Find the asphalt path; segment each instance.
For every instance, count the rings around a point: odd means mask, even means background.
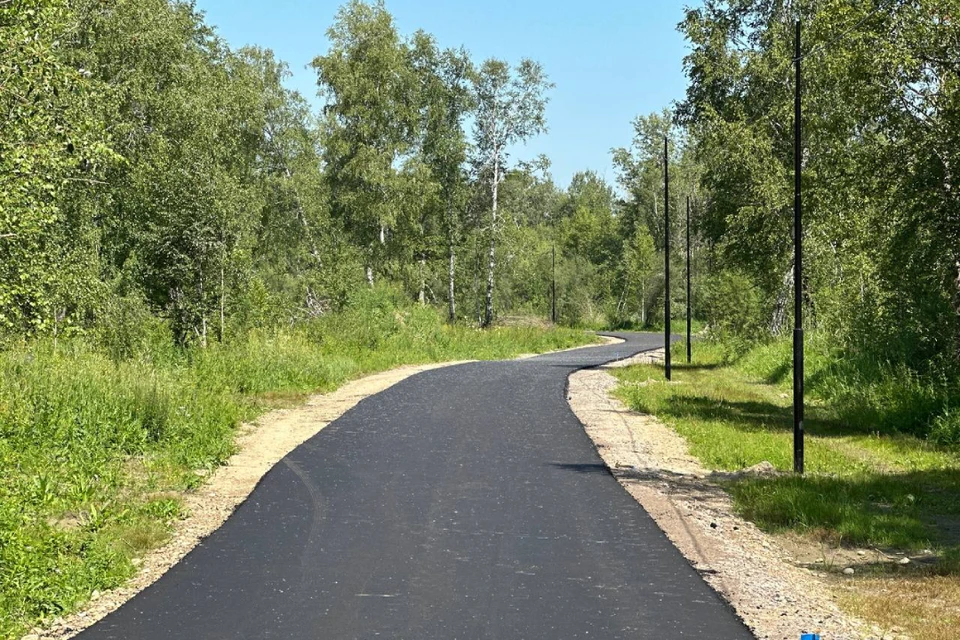
[[[79,636],[82,640],[345,639],[377,638],[423,640],[620,638],[746,640],[754,637],[609,473],[565,400],[567,378],[572,372],[664,345],[662,334],[620,334],[625,344],[585,348],[518,361],[471,363],[421,373],[363,401],[279,462],[227,522],[155,583]]]

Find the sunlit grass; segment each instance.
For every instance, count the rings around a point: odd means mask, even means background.
[[[642,365],[616,371],[621,383],[617,392],[631,408],[658,416],[688,440],[691,453],[712,470],[735,471],[767,460],[785,474],[775,477],[745,477],[721,480],[739,513],[769,532],[793,532],[818,543],[877,547],[888,551],[933,549],[939,556],[934,565],[870,571],[839,583],[844,607],[895,636],[905,632],[917,640],[954,639],[960,614],[960,540],[942,523],[960,524],[960,454],[922,435],[946,394],[943,389],[910,376],[897,380],[895,371],[880,367],[851,381],[836,370],[825,353],[812,348],[808,371],[814,379],[809,392],[806,415],[806,476],[792,476],[792,410],[790,390],[789,345],[784,343],[761,346],[743,357],[733,357],[720,345],[699,342],[694,349],[697,358],[691,367],[681,362],[682,347],[674,347],[674,383],[665,383],[661,366]]]
[[[373,291],[344,313],[325,316],[295,330],[261,331],[203,349],[144,353],[117,362],[88,342],[34,343],[0,353],[0,543],[0,637],[15,638],[31,625],[74,609],[95,591],[115,587],[134,572],[132,560],[165,541],[181,511],[177,494],[203,482],[199,471],[220,465],[232,454],[236,426],[271,407],[289,405],[311,393],[329,391],[358,376],[402,364],[464,359],[496,359],[575,346],[596,340],[582,331],[528,327],[501,327],[485,331],[446,323],[437,309],[398,304],[386,293]]]
[[[960,456],[907,433],[874,431],[857,424],[851,427],[827,401],[813,396],[806,409],[806,477],[744,478],[726,483],[739,512],[768,530],[809,532],[847,543],[911,549],[950,544],[933,525],[934,517],[960,515],[960,502],[951,499],[960,493]],[[734,471],[767,461],[786,473],[793,469],[792,398],[780,382],[758,379],[755,359],[743,367],[725,362],[721,347],[698,343],[695,365],[675,364],[672,384],[664,381],[660,367],[645,365],[618,371],[621,384],[618,393],[633,409],[659,416],[688,440],[691,452],[710,469]]]

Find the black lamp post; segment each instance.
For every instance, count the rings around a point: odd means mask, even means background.
[[[668,146],[668,137],[664,136],[664,251],[665,273],[664,311],[665,321],[665,376],[667,380],[671,380],[671,323],[670,300],[670,231],[669,208],[669,169]]]
[[[794,428],[794,471],[799,474],[804,474],[804,336],[802,321],[802,243],[801,188],[802,152],[801,143],[801,23],[797,19],[796,24],[795,51],[794,149],[794,182],[795,192],[794,215],[794,250],[795,254],[794,275],[794,298],[795,310],[793,341],[793,406]]]

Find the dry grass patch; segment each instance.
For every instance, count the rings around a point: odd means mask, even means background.
[[[854,614],[874,622],[885,635],[906,634],[915,640],[956,640],[960,626],[960,577],[953,575],[861,579],[838,589],[841,604]]]

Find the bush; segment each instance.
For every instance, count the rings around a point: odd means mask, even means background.
[[[171,327],[167,321],[154,315],[141,297],[133,295],[108,297],[100,307],[92,334],[95,343],[115,361],[138,357],[154,362],[168,362],[175,357],[175,352]]]
[[[759,294],[748,277],[737,272],[725,271],[708,277],[708,281],[702,289],[701,309],[708,322],[710,336],[714,338],[732,343],[748,343],[758,339],[764,334],[764,328],[760,320],[764,315]]]
[[[931,427],[929,437],[931,441],[938,445],[951,448],[960,448],[960,411],[949,409],[934,419]]]

